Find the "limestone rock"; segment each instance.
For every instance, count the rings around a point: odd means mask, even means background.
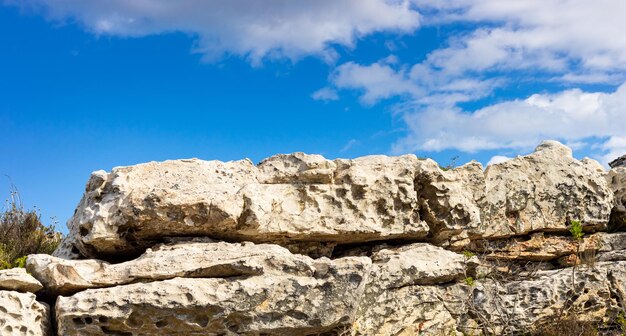
[[[83,260],[66,260],[43,254],[30,255],[27,260],[27,269],[37,278],[45,284],[46,288],[51,294],[70,295],[85,289],[108,287],[124,284],[171,279],[177,277],[204,278],[244,276],[267,274],[291,274],[303,276],[313,276],[315,271],[313,259],[300,255],[293,255],[286,249],[276,245],[267,244],[237,243],[188,241],[169,245],[161,245],[148,250],[139,258],[126,262],[115,264],[93,259]]]
[[[485,227],[485,237],[492,238],[521,235],[536,231],[567,232],[569,221],[578,219],[587,230],[599,230],[605,228],[608,221],[613,202],[613,195],[604,178],[604,171],[598,163],[589,159],[579,161],[573,158],[571,149],[555,141],[546,141],[537,147],[534,153],[489,166],[485,172],[485,203],[482,208],[482,222]]]
[[[484,197],[484,182],[482,165],[476,162],[472,162],[460,167],[446,171],[442,169],[432,160],[428,159],[420,162],[416,182],[416,189],[420,203],[420,209],[425,221],[429,224],[433,241],[437,244],[459,249],[468,244],[470,237],[481,236],[481,223],[480,210],[477,202]]]
[[[626,154],[625,154],[609,163],[609,166],[612,168],[622,167],[626,167]]]
[[[463,302],[467,293],[448,291],[446,283],[460,279],[465,276],[466,263],[464,256],[427,244],[418,243],[395,248],[385,248],[374,253],[372,257],[373,264],[370,279],[360,303],[357,318],[352,329],[352,335],[432,335],[449,334],[456,331],[456,319],[451,312],[453,310],[458,316],[462,314],[462,308],[454,308],[454,304]]]
[[[11,268],[13,269],[0,270],[0,290],[6,290],[22,292],[30,292],[35,293],[43,288],[42,284],[29,274],[28,274],[24,268]]]
[[[137,252],[168,236],[206,236],[221,239],[289,244],[293,242],[334,242],[349,243],[398,238],[425,238],[430,228],[420,217],[414,182],[418,159],[412,155],[396,157],[372,156],[349,160],[326,160],[319,156],[297,153],[269,158],[256,167],[246,160],[226,163],[215,161],[185,160],[154,162],[128,167],[115,167],[111,173],[100,171],[93,174],[88,182],[85,194],[68,225],[74,238],[72,244],[86,257],[104,257]]]
[[[380,292],[375,296],[370,296],[360,303],[364,306],[352,328],[352,335],[402,336],[425,335],[456,335],[457,328],[456,319],[446,307],[446,300],[463,300],[462,296],[451,295],[447,296],[445,290],[436,286],[408,286]]]
[[[354,318],[358,300],[362,293],[371,265],[367,258],[342,258],[331,262],[326,259],[318,259],[314,276],[280,275],[268,275],[219,279],[193,278],[178,278],[148,283],[125,285],[101,289],[89,289],[68,297],[59,297],[56,306],[59,335],[109,335],[113,334],[134,335],[260,335],[306,335],[337,332],[350,327]]]
[[[444,283],[464,278],[466,267],[465,256],[425,243],[417,243],[394,248],[383,249],[374,253],[371,258],[373,263],[371,281],[370,285],[386,289],[417,285],[430,285]]]
[[[92,257],[100,254],[112,254],[127,253],[134,250],[135,245],[142,247],[149,247],[153,240],[163,236],[222,235],[234,231],[243,208],[243,197],[238,194],[243,185],[256,182],[258,171],[249,160],[231,162],[207,161],[192,159],[160,162],[152,162],[129,167],[116,167],[111,172],[97,171],[92,174],[87,184],[85,193],[68,225],[71,234],[76,234],[76,246],[84,256]]]
[[[51,335],[49,308],[45,303],[41,303],[37,301],[35,295],[31,293],[21,293],[13,291],[6,291],[0,290],[0,335],[20,335],[47,336]]]
[[[311,184],[333,184],[334,176],[336,165],[333,161],[326,159],[320,155],[310,155],[299,152],[291,154],[279,154],[266,159],[259,163],[258,167],[261,173],[259,178],[261,183],[266,184],[290,184],[294,183]]]
[[[572,284],[572,268],[539,272],[530,279],[509,282],[500,284],[490,279],[478,280],[472,292],[470,314],[476,317],[481,330],[465,330],[465,332],[477,332],[485,330],[497,334],[519,334],[535,329],[541,325],[552,321],[560,316],[570,314],[583,321],[608,322],[611,316],[616,316],[622,308],[620,303],[624,300],[623,293],[625,288],[623,283],[624,275],[625,261],[614,263],[599,263],[593,267],[578,267]]]
[[[592,234],[584,237],[579,241],[574,240],[571,236],[560,236],[548,235],[540,232],[529,235],[531,237],[521,236],[496,240],[474,240],[470,246],[471,251],[482,254],[485,259],[532,261],[549,261],[557,259],[563,256],[579,253],[594,252],[599,251],[604,242],[604,238],[603,233]]]
[[[611,213],[611,216],[609,225],[611,230],[620,230],[626,228],[626,167],[618,167],[611,170],[607,175],[607,180],[615,196],[615,203]]]
[[[334,174],[334,184],[249,184],[242,189],[245,204],[239,232],[250,239],[258,239],[259,231],[266,234],[269,239],[276,241],[284,237],[297,241],[339,241],[343,243],[351,243],[383,239],[404,238],[424,238],[430,229],[419,217],[418,206],[414,189],[414,180],[417,158],[412,155],[398,157],[372,156],[359,158],[352,160],[335,160],[337,168]]]

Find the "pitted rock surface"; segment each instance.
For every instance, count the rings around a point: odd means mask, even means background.
[[[533,153],[486,167],[474,161],[452,169],[441,168],[436,162],[409,155],[395,157],[381,156],[330,160],[318,155],[299,153],[275,155],[255,165],[249,160],[225,162],[192,159],[154,162],[92,173],[75,214],[68,223],[70,233],[53,255],[30,255],[26,269],[45,286],[35,295],[0,290],[2,297],[13,302],[9,311],[0,303],[0,334],[48,327],[47,306],[36,299],[54,304],[57,335],[363,335],[523,335],[566,316],[595,323],[604,332],[620,330],[619,316],[626,316],[626,216],[626,168],[619,167],[607,172],[596,160],[574,158],[570,149],[553,140],[541,143]],[[585,235],[575,240],[569,230],[580,220]]]
[[[35,295],[31,293],[21,293],[13,291],[8,291],[0,290],[0,335],[20,335],[43,336],[51,336],[49,309],[48,305],[37,301]]]

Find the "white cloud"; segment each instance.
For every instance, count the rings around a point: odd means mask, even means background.
[[[329,101],[338,100],[339,98],[337,91],[331,88],[326,87],[318,90],[314,92],[311,96],[314,100]]]
[[[559,139],[580,146],[588,139],[603,139],[602,151],[606,153],[601,159],[605,163],[626,150],[626,82],[613,93],[591,93],[575,89],[562,91],[554,94],[535,94],[523,100],[513,100],[491,105],[473,112],[468,112],[456,107],[444,109],[428,108],[404,114],[404,118],[410,130],[408,135],[394,146],[394,152],[415,151],[419,150],[434,151],[453,149],[469,152],[473,152],[486,149],[508,149],[522,151],[530,150],[543,139]]]
[[[317,55],[330,60],[336,56],[332,44],[352,47],[356,39],[378,31],[411,32],[418,27],[420,17],[407,0],[327,0],[305,1],[273,0],[232,0],[224,1],[202,0],[140,0],[136,1],[122,0],[7,0],[13,4],[45,13],[49,19],[78,21],[87,29],[97,34],[134,37],[178,31],[197,36],[196,50],[210,59],[218,58],[225,54],[243,55],[256,64],[265,58],[286,57],[294,59],[308,55]]]
[[[542,139],[556,138],[581,148],[601,141],[594,154],[605,162],[626,149],[622,142],[626,136],[626,83],[626,30],[626,2],[610,0],[589,1],[583,0],[451,0],[447,1],[425,0],[411,0],[423,14],[422,25],[440,25],[463,23],[462,29],[457,29],[442,48],[431,51],[420,63],[410,64],[378,62],[371,64],[347,63],[338,67],[330,80],[335,88],[361,91],[363,103],[370,104],[392,97],[402,97],[403,101],[395,107],[401,112],[409,129],[408,135],[394,145],[393,151],[400,152],[423,150],[430,151],[453,149],[469,152],[491,149],[522,151],[530,150]],[[554,93],[543,93],[490,105],[477,110],[465,110],[459,107],[460,103],[473,102],[492,95],[496,89],[535,86],[544,87],[541,82],[549,83]],[[616,92],[588,92],[570,87],[588,84],[602,84],[616,87]]]

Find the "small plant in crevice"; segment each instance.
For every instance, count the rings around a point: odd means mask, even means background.
[[[475,256],[475,253],[472,252],[467,250],[464,250],[461,252],[463,256],[464,256],[466,260],[470,259]]]
[[[473,277],[469,276],[464,279],[465,284],[471,287],[475,286],[475,281]]]
[[[578,220],[573,220],[571,221],[570,222],[570,226],[569,230],[573,238],[578,241],[581,240],[584,235],[583,228],[581,222]]]

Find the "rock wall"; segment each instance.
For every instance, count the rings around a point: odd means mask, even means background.
[[[574,160],[570,149],[555,141],[545,141],[532,154],[487,167],[474,162],[449,170],[440,168],[434,161],[409,155],[397,157],[371,156],[348,160],[328,160],[320,156],[300,153],[273,156],[255,166],[248,160],[228,162],[189,160],[154,162],[93,173],[72,219],[68,223],[70,233],[54,255],[30,255],[26,263],[29,275],[22,271],[0,271],[0,329],[2,335],[469,335],[483,334],[498,335],[530,334],[563,317],[599,325],[604,333],[619,329],[626,309],[626,226],[626,169],[618,167],[608,172],[593,159]],[[576,241],[570,233],[571,226],[580,225],[586,235]]]

